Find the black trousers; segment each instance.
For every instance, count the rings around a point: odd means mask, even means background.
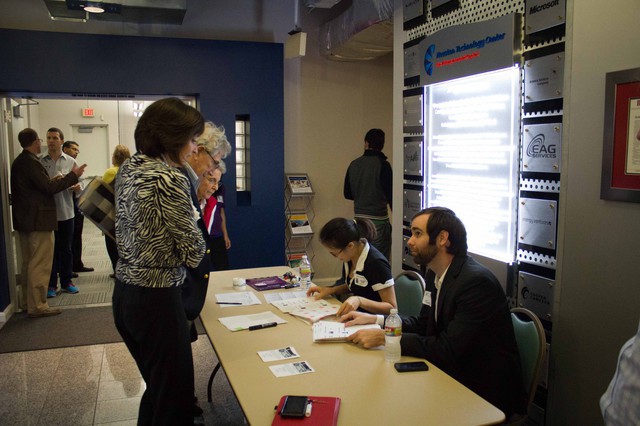
[[[80,211],[76,208],[74,220],[74,227],[72,244],[73,264],[73,270],[76,271],[84,267],[84,264],[82,260],[82,237],[84,221],[84,217]]]
[[[58,275],[61,287],[66,287],[72,283],[72,271],[73,267],[72,242],[74,226],[74,218],[62,221],[58,221],[58,230],[53,232],[55,236],[54,253],[52,263],[52,267],[49,284],[50,289],[57,289]]]
[[[105,240],[106,249],[112,265],[113,272],[115,273],[116,265],[119,258],[118,250],[117,249],[117,245],[115,241],[105,234],[104,236]]]
[[[212,241],[211,248],[211,258],[214,270],[215,271],[229,270],[228,254],[223,236],[219,237],[214,237],[210,240]]]
[[[183,306],[179,287],[163,288],[148,288],[125,284],[116,279],[112,302],[115,324],[126,345],[137,364],[142,376],[146,383],[146,389],[142,397],[139,410],[138,425],[193,425],[194,371],[189,328]]]

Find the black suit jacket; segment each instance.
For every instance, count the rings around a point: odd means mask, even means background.
[[[15,230],[24,232],[47,231],[57,230],[57,219],[56,206],[53,194],[66,189],[78,182],[78,178],[75,173],[69,172],[66,176],[52,180],[36,155],[24,149],[13,162],[11,168],[11,194],[13,210],[13,225]]]
[[[196,222],[201,231],[206,245],[206,252],[199,265],[194,268],[186,268],[187,274],[184,282],[182,286],[182,298],[187,318],[191,321],[195,320],[199,315],[203,307],[206,297],[208,287],[209,275],[212,269],[211,256],[210,256],[212,244],[211,237],[202,218],[202,212],[197,197],[195,188],[190,183],[191,197],[194,206],[200,214],[200,219]],[[183,170],[188,179],[188,174]]]
[[[492,273],[469,256],[460,256],[454,258],[446,273],[438,303],[438,315],[437,322],[435,316],[436,290],[434,282],[435,274],[429,270],[425,276],[426,288],[426,300],[430,300],[430,306],[424,303],[418,317],[403,317],[402,354],[427,359],[470,389],[503,411],[507,417],[523,409],[524,393],[522,382],[520,361],[509,309],[502,287]]]

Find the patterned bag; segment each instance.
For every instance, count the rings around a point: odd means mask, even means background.
[[[114,189],[111,185],[104,182],[101,177],[95,177],[86,187],[82,192],[78,200],[78,207],[85,217],[95,224],[103,232],[112,239],[115,240],[115,196]]]

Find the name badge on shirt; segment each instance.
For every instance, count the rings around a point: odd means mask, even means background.
[[[361,287],[366,287],[368,283],[368,280],[363,276],[356,273],[354,277],[354,284],[355,284]]]
[[[431,307],[432,303],[431,292],[429,291],[425,291],[422,302],[425,305]]]

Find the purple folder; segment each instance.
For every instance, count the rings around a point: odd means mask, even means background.
[[[246,279],[246,283],[253,288],[258,291],[260,291],[285,288],[284,287],[289,283],[277,276],[270,277],[264,277],[258,278]]]

